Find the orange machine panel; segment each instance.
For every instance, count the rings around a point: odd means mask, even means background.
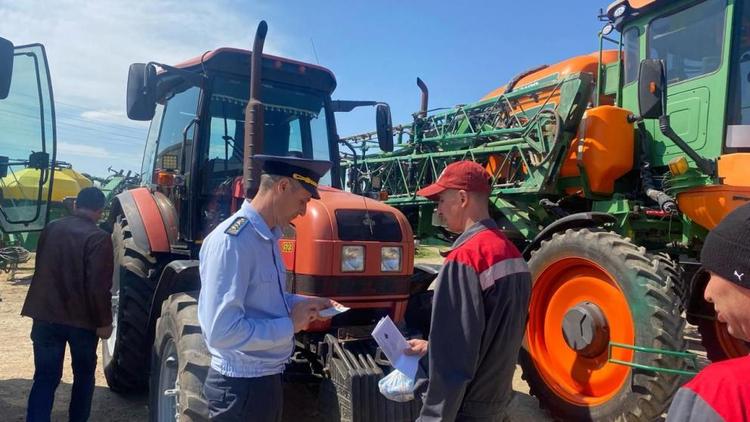
[[[391,275],[410,275],[413,265],[414,245],[410,226],[403,215],[384,203],[329,187],[322,186],[319,190],[322,200],[311,200],[308,204],[306,216],[296,218],[293,222],[296,229],[296,241],[294,247],[296,256],[295,263],[295,272],[300,274],[315,275],[349,275],[353,273],[342,273],[340,269],[341,259],[341,246],[345,244],[356,244],[365,246],[365,273],[357,273],[357,275],[380,275],[380,245],[403,247],[402,258],[402,271],[387,274]],[[340,209],[356,209],[394,213],[404,235],[401,242],[382,244],[378,242],[342,242],[337,232],[335,211]]]
[[[293,289],[297,293],[330,297],[353,309],[348,315],[354,317],[361,310],[366,314],[372,310],[387,312],[395,322],[402,321],[409,296],[409,278],[413,271],[414,244],[412,232],[407,220],[401,213],[384,203],[329,187],[319,187],[321,200],[312,200],[308,203],[306,215],[293,220],[296,229],[280,242],[280,248],[287,268],[293,268],[295,276]],[[402,235],[400,241],[342,240],[348,238],[345,233],[338,233],[337,210],[371,212],[384,212],[393,214]],[[342,247],[348,245],[364,247],[364,270],[359,272],[341,272]],[[401,248],[401,266],[399,271],[384,272],[381,268],[382,250],[386,246]],[[333,322],[329,321],[311,326],[310,331],[326,330]]]
[[[691,219],[707,229],[712,229],[730,212],[739,206],[750,203],[750,177],[747,170],[750,166],[750,153],[736,153],[721,156],[718,161],[718,175],[722,185],[705,186],[678,193],[677,199],[680,210]]]
[[[599,51],[590,54],[574,57],[532,73],[524,77],[517,82],[514,89],[519,89],[549,76],[557,74],[558,79],[566,76],[570,74],[585,72],[590,73],[595,77],[597,76],[597,68],[599,61]],[[602,52],[602,64],[604,65],[616,62],[618,59],[618,50],[606,50]],[[491,91],[480,100],[487,100],[498,96],[504,93],[506,89],[506,85]],[[529,99],[526,104],[522,101],[520,105],[527,109],[534,106],[533,99]],[[543,95],[539,95],[539,99],[542,103],[547,97]],[[556,103],[557,99],[553,97],[550,102]]]
[[[598,194],[609,195],[613,193],[615,180],[622,176],[632,169],[634,158],[634,132],[633,125],[627,119],[631,112],[625,109],[608,105],[588,109],[584,114],[578,134],[571,143],[568,156],[562,167],[561,172],[562,177],[580,176],[579,165],[583,166],[588,177],[591,191]],[[579,190],[573,187],[571,191]]]

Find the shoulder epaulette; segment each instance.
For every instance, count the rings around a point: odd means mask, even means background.
[[[238,217],[226,228],[225,233],[233,236],[237,236],[244,228],[248,224],[248,219],[244,217]]]

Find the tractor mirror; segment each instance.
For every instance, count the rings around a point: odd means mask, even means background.
[[[384,152],[392,152],[394,147],[393,138],[393,134],[391,113],[389,105],[385,103],[378,103],[376,106],[376,128],[379,145],[379,148]]]
[[[655,119],[665,114],[666,110],[666,74],[664,61],[656,59],[643,59],[640,64],[638,80],[638,101],[640,117],[644,119]]]
[[[9,93],[11,83],[14,57],[14,45],[8,40],[0,37],[0,99],[6,99]]]
[[[130,119],[141,121],[147,121],[152,119],[155,112],[156,100],[155,95],[156,75],[155,66],[142,63],[135,63],[130,65],[128,77],[127,94],[127,114]]]

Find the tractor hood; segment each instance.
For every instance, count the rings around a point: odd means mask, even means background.
[[[301,232],[309,233],[317,240],[344,240],[394,242],[412,241],[412,232],[408,222],[401,212],[390,206],[375,200],[326,186],[320,186],[319,191],[321,200],[311,200],[308,206],[306,216],[297,218],[293,221],[299,237]]]
[[[314,274],[320,276],[403,276],[411,274],[413,267],[414,245],[412,230],[405,216],[395,208],[374,200],[330,187],[319,187],[320,200],[311,200],[308,204],[306,214],[293,220],[294,230],[286,235],[281,245],[282,253],[287,268],[298,274]],[[365,267],[363,271],[352,273],[341,272],[342,250],[343,246],[360,246],[364,248]],[[400,270],[385,273],[381,271],[382,247],[401,247],[401,261]]]

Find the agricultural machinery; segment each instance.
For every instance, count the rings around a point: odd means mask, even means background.
[[[374,346],[369,334],[374,324],[386,314],[399,324],[403,322],[410,291],[430,277],[413,268],[414,245],[412,231],[405,217],[391,206],[341,190],[336,112],[345,112],[360,106],[374,106],[383,139],[391,127],[389,106],[371,101],[332,101],[331,96],[336,84],[333,74],[323,67],[261,53],[267,28],[264,21],[258,28],[252,51],[222,47],[175,66],[153,63],[131,65],[128,78],[127,113],[132,120],[151,120],[143,158],[141,186],[118,194],[111,205],[107,226],[111,229],[115,253],[113,300],[114,334],[103,345],[104,370],[110,389],[120,392],[150,391],[151,420],[206,420],[208,407],[200,392],[210,360],[197,319],[197,304],[200,282],[197,259],[202,240],[219,222],[227,218],[256,191],[259,174],[251,159],[257,153],[332,160],[334,164],[329,175],[322,180],[321,199],[309,202],[306,215],[298,218],[285,231],[279,247],[287,269],[287,291],[333,298],[352,309],[296,336],[297,349],[285,373],[286,379],[305,379],[319,383],[321,413],[324,420],[350,420],[365,417],[375,420],[413,420],[420,406],[415,402],[403,403],[389,402],[377,392],[375,384],[389,368]]]
[[[526,71],[474,103],[441,110],[429,110],[427,85],[418,79],[423,101],[411,123],[393,127],[397,145],[395,151],[378,151],[371,141],[379,138],[374,132],[342,138],[342,182],[349,190],[398,208],[406,217],[419,241],[451,240],[452,234],[432,224],[435,205],[414,192],[435,181],[448,163],[466,158],[482,164],[491,176],[492,190],[490,205],[495,219],[528,260],[534,282],[525,341],[519,360],[532,393],[556,417],[568,420],[650,420],[658,418],[669,404],[672,395],[693,369],[682,338],[685,319],[698,327],[709,358],[714,361],[748,354],[750,345],[730,336],[702,295],[707,281],[698,261],[704,237],[728,212],[750,199],[750,3],[732,0],[677,1],[655,0],[617,0],[607,10],[597,52]]]

